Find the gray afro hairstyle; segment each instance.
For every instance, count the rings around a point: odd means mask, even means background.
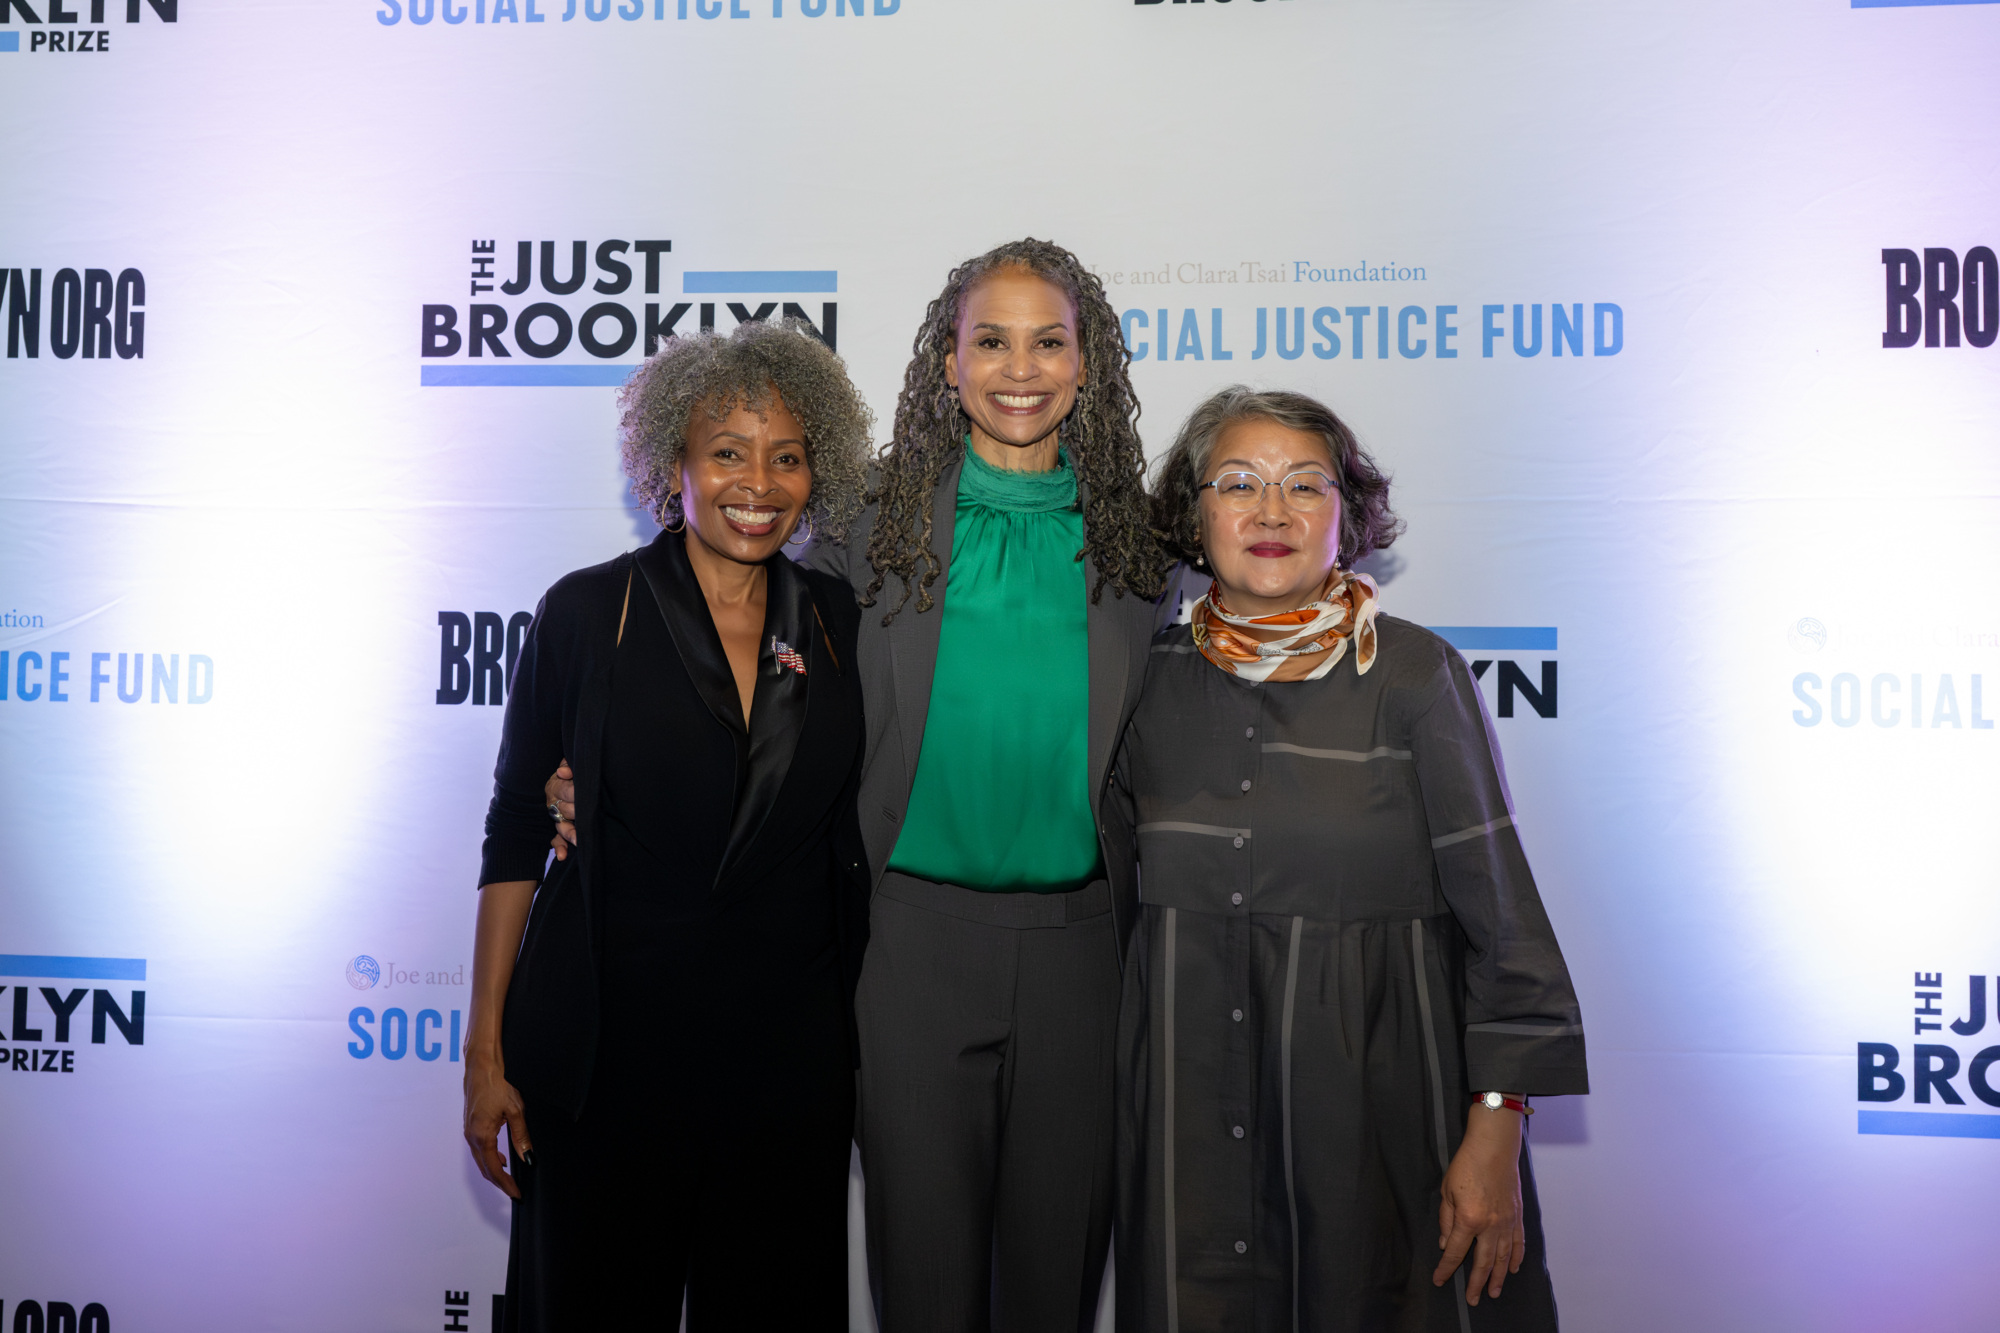
[[[676,526],[684,518],[675,489],[685,452],[688,424],[697,409],[720,422],[738,405],[761,414],[779,400],[803,426],[813,484],[800,527],[820,539],[840,542],[861,507],[874,418],[838,355],[798,320],[745,322],[725,337],[709,332],[670,339],[636,370],[620,392],[622,457],[634,494],[664,528]]]

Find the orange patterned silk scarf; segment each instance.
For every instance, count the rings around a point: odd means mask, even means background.
[[[1222,604],[1220,588],[1214,584],[1192,609],[1192,628],[1195,645],[1207,660],[1224,671],[1260,682],[1323,678],[1345,655],[1350,640],[1354,644],[1356,672],[1364,675],[1375,661],[1379,589],[1370,576],[1335,568],[1315,600],[1293,611],[1252,617],[1234,615]],[[1248,630],[1286,629],[1292,631],[1276,639],[1261,639]]]

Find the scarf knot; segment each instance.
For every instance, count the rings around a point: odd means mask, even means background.
[[[1351,641],[1354,645],[1356,674],[1366,674],[1376,659],[1379,589],[1370,576],[1335,568],[1315,598],[1296,610],[1260,616],[1236,616],[1225,607],[1217,584],[1194,605],[1191,625],[1195,646],[1210,663],[1227,672],[1260,682],[1275,679],[1320,679],[1342,660]],[[1323,653],[1323,659],[1306,671],[1287,670],[1297,659]],[[1277,639],[1262,639],[1250,630],[1289,630]]]

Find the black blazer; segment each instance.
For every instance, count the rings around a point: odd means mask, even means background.
[[[803,652],[808,670],[801,681],[773,659],[768,637],[762,652],[750,728],[745,732],[733,677],[678,534],[663,533],[645,548],[565,576],[546,592],[523,644],[508,699],[482,856],[480,883],[540,880],[507,996],[501,1036],[507,1076],[530,1105],[582,1113],[596,1052],[602,886],[595,863],[602,745],[613,658],[626,597],[655,597],[701,702],[736,733],[736,772],[715,777],[735,784],[737,807],[712,897],[722,904],[818,840],[829,840],[843,878],[836,886],[835,918],[842,976],[851,1002],[866,941],[870,879],[854,806],[862,771],[864,727],[856,645],[859,612],[845,583],[775,556],[769,563],[770,624],[778,637]],[[578,846],[551,869],[544,782],[566,755],[576,775]],[[849,1003],[850,1052],[856,1049]]]

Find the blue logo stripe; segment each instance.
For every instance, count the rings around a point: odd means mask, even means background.
[[[451,364],[421,366],[421,384],[426,387],[550,386],[616,387],[623,384],[638,367],[634,365],[570,364],[562,365],[500,365],[482,366]]]
[[[20,48],[20,32],[0,32],[0,52],[18,52]]]
[[[0,955],[0,975],[21,977],[131,980],[146,981],[146,959],[67,956],[23,955]]]
[[[1883,1135],[1983,1138],[2000,1139],[2000,1115],[1932,1113],[1862,1109],[1858,1113],[1858,1132],[1862,1134]]]
[[[754,293],[793,294],[811,292],[837,292],[837,270],[820,271],[684,271],[683,276],[683,293],[747,294]]]
[[[1430,626],[1432,631],[1460,650],[1513,650],[1553,652],[1557,650],[1557,627]]]

